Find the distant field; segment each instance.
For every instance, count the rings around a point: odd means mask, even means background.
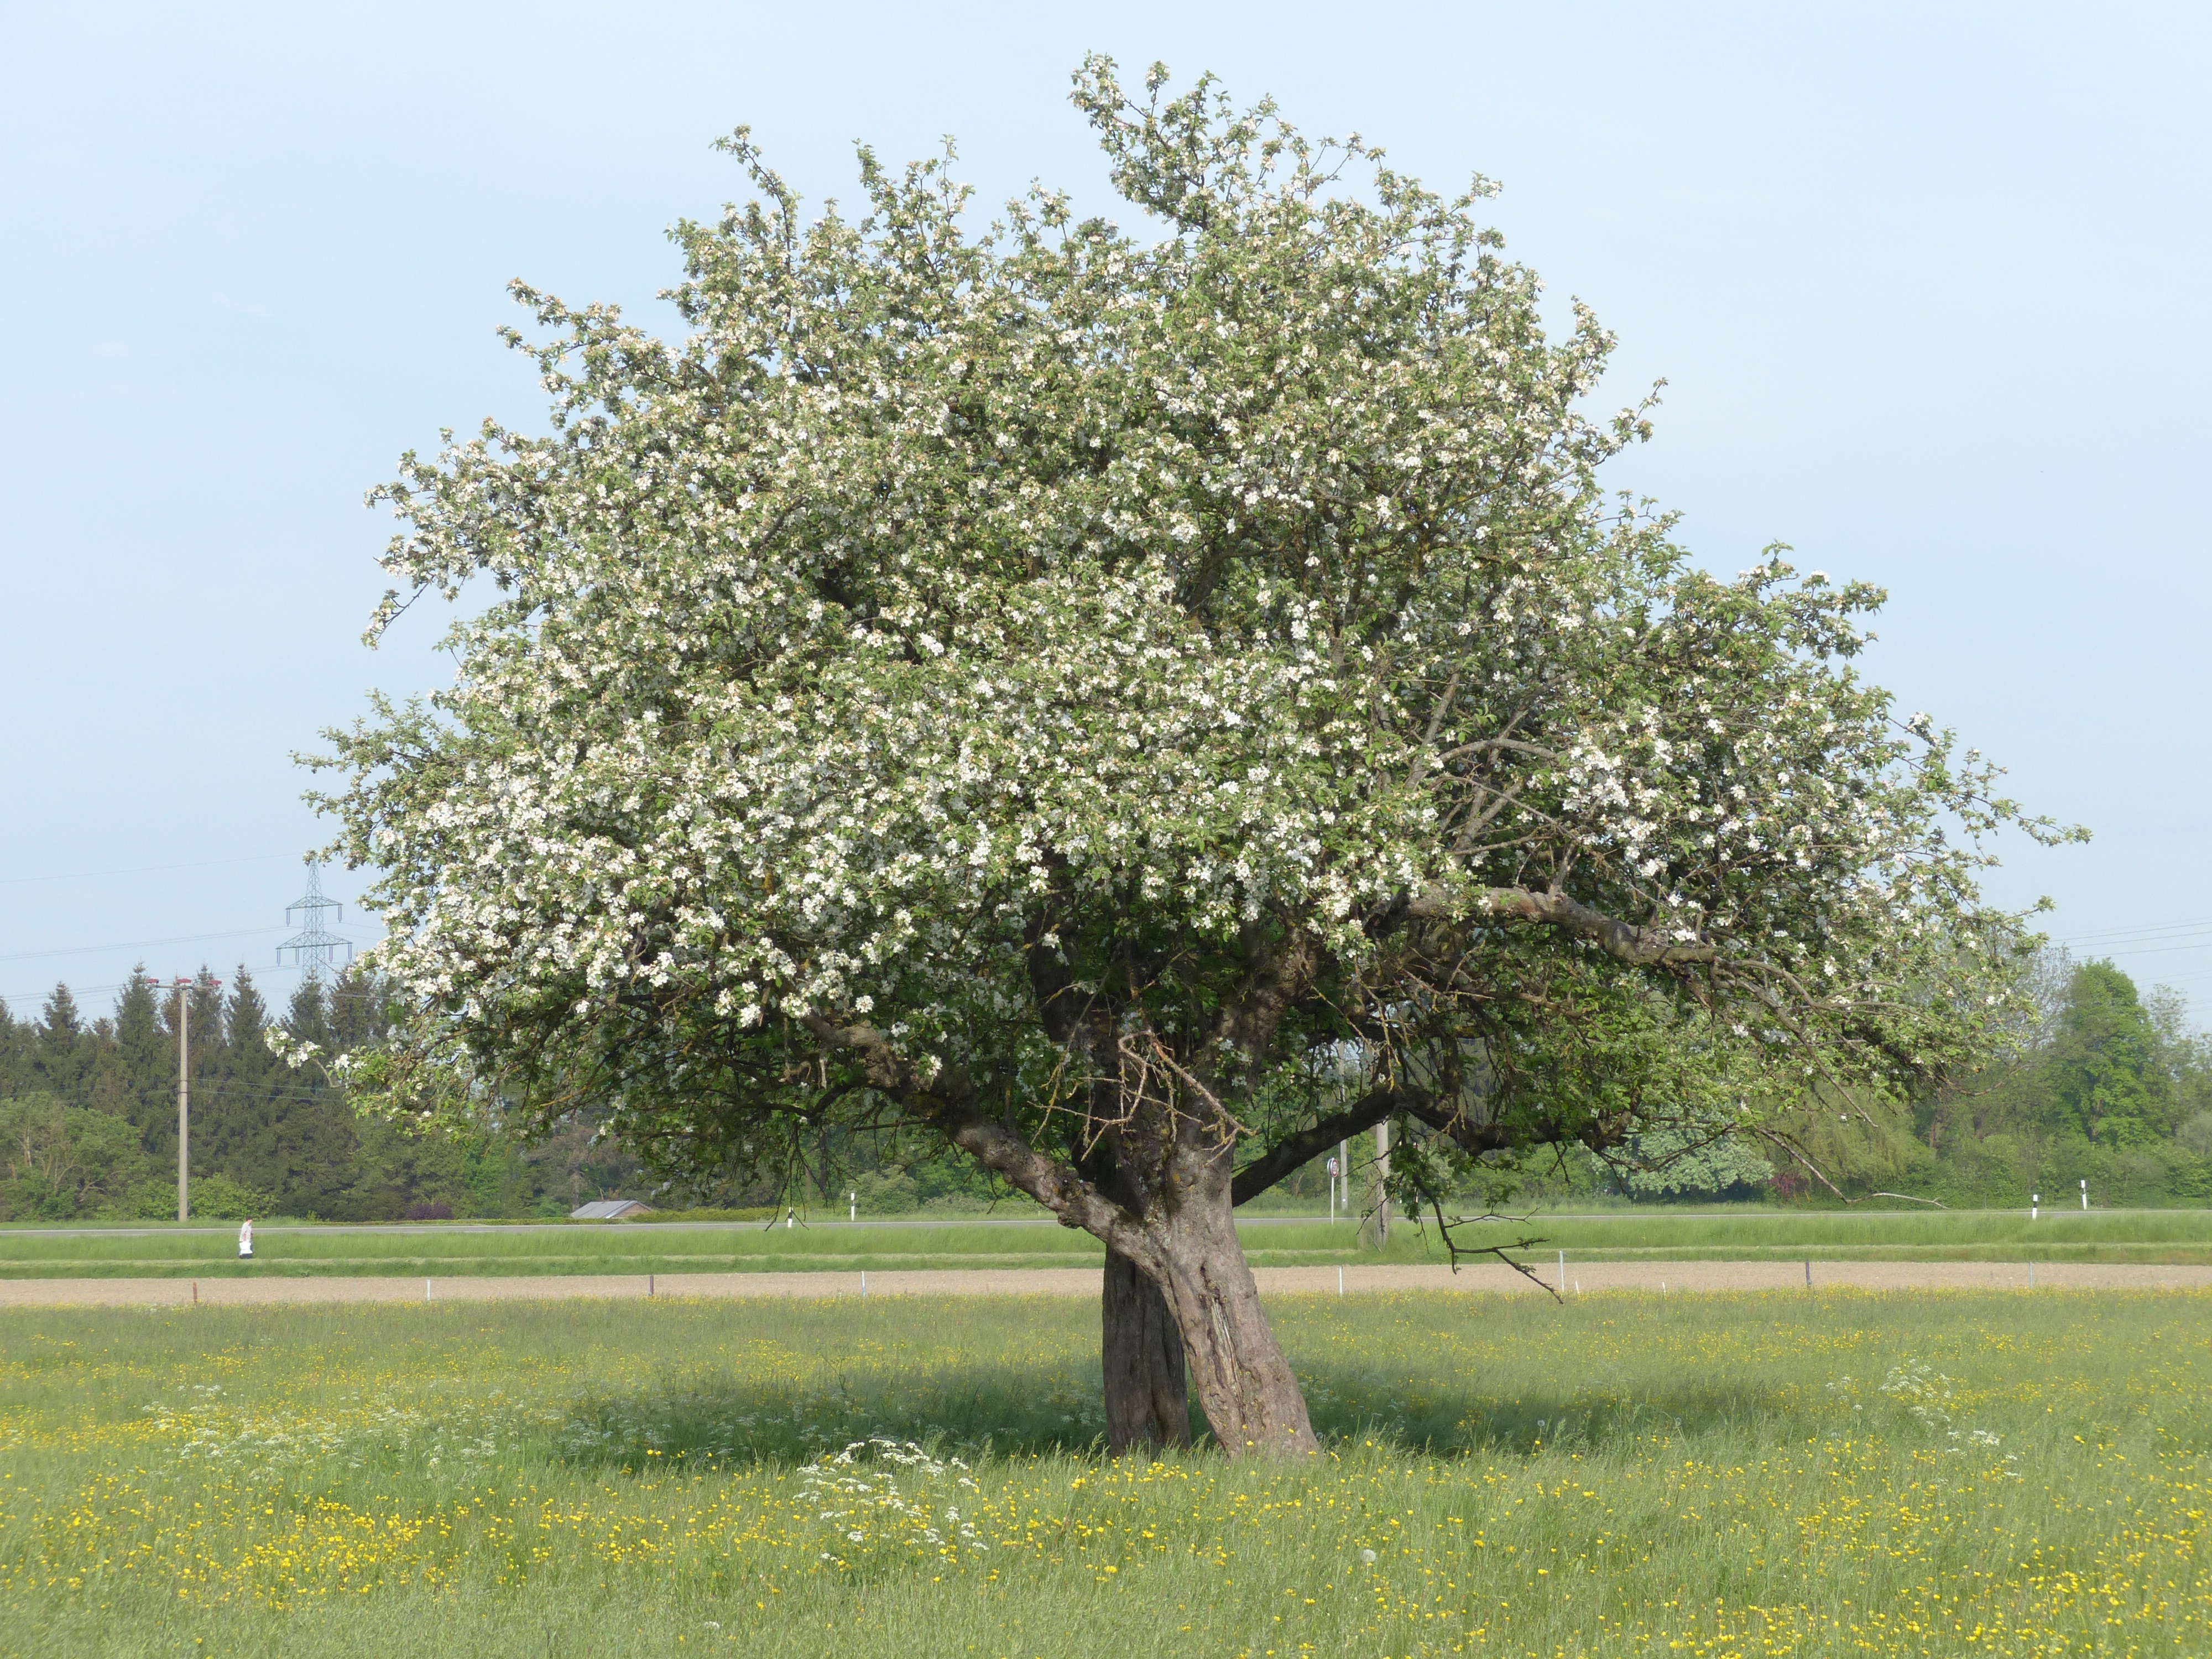
[[[55,1237],[24,1229],[0,1229],[0,1278],[599,1274],[1060,1267],[1096,1264],[1102,1248],[1090,1237],[1040,1221],[1032,1224],[618,1224],[549,1227],[428,1225],[409,1229],[322,1226],[258,1229],[255,1260],[239,1261],[231,1231],[118,1230]],[[2032,1223],[2020,1212],[1778,1212],[1708,1216],[1647,1213],[1484,1224],[1462,1230],[1463,1243],[1542,1240],[1522,1254],[1547,1260],[1561,1249],[1577,1261],[2019,1261],[2212,1264],[2212,1211],[2058,1211]],[[1352,1223],[1251,1220],[1240,1231],[1255,1265],[1288,1267],[1443,1260],[1436,1236],[1400,1223],[1386,1252],[1361,1248]]]
[[[1268,1310],[1308,1393],[1323,1452],[1296,1463],[1102,1458],[1095,1308],[1055,1299],[504,1304],[0,1312],[0,1653],[18,1659],[213,1655],[647,1657],[702,1653],[783,1659],[1293,1659],[1293,1656],[1634,1656],[1638,1659],[1995,1659],[2212,1654],[2212,1294],[1802,1293],[1548,1299],[1425,1294],[1278,1298]]]

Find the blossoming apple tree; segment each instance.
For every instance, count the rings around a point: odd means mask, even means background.
[[[374,869],[401,1027],[356,1073],[392,1109],[548,1125],[586,1103],[672,1174],[770,1164],[829,1127],[940,1138],[1105,1245],[1108,1419],[1116,1445],[1185,1438],[1185,1371],[1223,1448],[1304,1450],[1314,1436],[1233,1230],[1234,1208],[1355,1131],[1395,1124],[1401,1200],[1431,1202],[1542,1146],[1618,1147],[1644,1130],[1767,1133],[1815,1085],[1881,1100],[1972,1051],[2009,998],[2015,924],[1977,896],[1986,836],[2018,815],[1983,764],[1851,671],[1877,592],[1767,561],[1731,581],[1689,564],[1664,520],[1600,488],[1603,464],[1646,432],[1644,412],[1586,413],[1611,342],[1586,311],[1547,336],[1536,283],[1476,216],[1486,187],[1439,198],[1358,142],[1325,145],[1213,88],[1132,95],[1094,58],[1074,88],[1145,233],[1087,218],[1040,189],[981,228],[941,161],[890,172],[861,152],[862,210],[809,217],[742,130],[729,143],[756,195],[713,223],[681,225],[680,341],[519,288],[549,343],[531,343],[552,404],[543,436],[489,424],[381,490],[402,520],[378,632],[413,598],[491,579],[494,602],[453,625],[458,680],[424,706],[380,702],[323,757],[345,854]]]

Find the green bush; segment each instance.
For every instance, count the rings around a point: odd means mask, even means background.
[[[190,1191],[191,1213],[198,1218],[210,1220],[240,1220],[270,1215],[277,1206],[276,1200],[270,1194],[254,1190],[221,1174],[193,1178]]]
[[[144,1177],[149,1165],[136,1129],[119,1116],[66,1105],[54,1096],[41,1093],[0,1102],[0,1220],[64,1220],[111,1208],[125,1200],[135,1183]]]
[[[1729,1194],[1747,1196],[1765,1186],[1775,1174],[1772,1164],[1748,1145],[1729,1137],[1696,1145],[1686,1132],[1668,1130],[1638,1137],[1634,1150],[1637,1166],[1629,1170],[1627,1183],[1631,1194],[1640,1199],[1679,1197],[1707,1198]]]
[[[902,1170],[878,1170],[854,1176],[848,1183],[848,1191],[855,1194],[858,1211],[869,1215],[912,1214],[921,1205],[921,1197],[913,1176]]]
[[[2026,1206],[2029,1192],[2030,1157],[2014,1136],[1996,1133],[1979,1138],[1966,1138],[1945,1149],[1946,1155],[1934,1162],[1926,1194],[1955,1207],[1977,1207],[1992,1204],[2004,1206]],[[1923,1188],[1906,1188],[1920,1195]]]

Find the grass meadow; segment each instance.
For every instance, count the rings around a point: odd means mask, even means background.
[[[257,1227],[255,1260],[236,1259],[234,1231],[144,1227],[60,1234],[33,1229],[0,1229],[0,1278],[584,1274],[1088,1266],[1103,1261],[1102,1247],[1091,1237],[1041,1221],[1026,1224],[807,1225],[641,1224],[524,1226],[441,1224],[401,1229],[311,1225]],[[1705,1217],[1659,1212],[1486,1223],[1463,1235],[1470,1243],[1540,1237],[1537,1258],[1562,1249],[1578,1260],[1976,1260],[2212,1263],[2212,1210],[2069,1211],[2061,1208],[2033,1221],[2020,1212],[1771,1212]],[[1435,1235],[1400,1222],[1383,1252],[1360,1245],[1354,1222],[1250,1220],[1240,1231],[1255,1265],[1289,1267],[1444,1259]]]
[[[1270,1310],[1309,1391],[1325,1451],[1297,1464],[1231,1463],[1212,1454],[1110,1462],[1098,1452],[1095,1309],[1054,1299],[522,1303],[0,1312],[0,1651],[13,1655],[776,1655],[878,1658],[1351,1655],[2200,1655],[2212,1650],[2212,1297],[2195,1293],[2042,1293],[1535,1298],[1455,1295],[1274,1299]]]

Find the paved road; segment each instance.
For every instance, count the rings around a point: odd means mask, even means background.
[[[763,1231],[780,1224],[763,1221],[579,1222],[556,1220],[538,1222],[256,1224],[257,1237],[285,1234],[343,1235],[347,1233],[421,1235],[489,1234],[566,1231],[581,1227],[656,1228]],[[1713,1220],[1781,1222],[1837,1218],[1877,1222],[1903,1214],[2015,1215],[2017,1211],[1946,1211],[1899,1210],[1703,1212],[1670,1209],[1662,1211],[1540,1213],[1529,1218],[1532,1224],[1562,1222]],[[824,1218],[799,1220],[800,1230],[843,1231],[875,1228],[1046,1227],[1061,1224],[1047,1214],[1015,1214],[1004,1216],[908,1217],[860,1221]],[[236,1222],[205,1225],[167,1224],[139,1226],[95,1225],[43,1228],[0,1227],[0,1237],[109,1237],[236,1234]],[[1326,1213],[1239,1215],[1239,1226],[1327,1223]],[[2170,1215],[2177,1212],[2099,1208],[2087,1213],[2097,1216]],[[2056,1220],[2080,1212],[2051,1206],[2044,1213]],[[1352,1226],[1358,1218],[1340,1215],[1339,1224]]]
[[[28,1279],[0,1281],[0,1310],[65,1306],[149,1307],[538,1299],[678,1297],[740,1299],[757,1297],[856,1297],[863,1294],[861,1273],[819,1272],[601,1276],[468,1277],[429,1280],[389,1277],[338,1278]],[[1569,1296],[1598,1293],[1667,1294],[1806,1290],[1805,1268],[1796,1262],[1570,1263],[1565,1290]],[[1264,1295],[1366,1293],[1419,1290],[1521,1294],[1542,1293],[1528,1278],[1504,1267],[1372,1266],[1335,1267],[1256,1268],[1255,1277]],[[1877,1291],[2030,1289],[2031,1270],[2022,1264],[1991,1262],[1814,1262],[1812,1288]],[[1026,1294],[1097,1298],[1102,1277],[1098,1269],[884,1271],[866,1275],[866,1295],[879,1297]],[[2212,1267],[2045,1263],[2032,1269],[2035,1289],[2212,1291]],[[1555,1268],[1544,1274],[1547,1288],[1557,1279]]]
[[[671,1229],[760,1231],[779,1227],[781,1223],[757,1221],[611,1222],[420,1223],[269,1224],[256,1221],[256,1237],[290,1234],[338,1236],[351,1234],[479,1235],[575,1231],[593,1228],[627,1228],[644,1233]],[[796,1231],[851,1231],[873,1228],[1049,1227],[1061,1224],[1049,1215],[916,1217],[850,1222],[843,1219],[799,1220]],[[114,1237],[237,1234],[237,1222],[211,1225],[179,1224],[0,1229],[0,1239],[15,1237]],[[1239,1216],[1239,1225],[1328,1222],[1326,1215]],[[1354,1218],[1346,1218],[1340,1224],[1351,1227]]]

